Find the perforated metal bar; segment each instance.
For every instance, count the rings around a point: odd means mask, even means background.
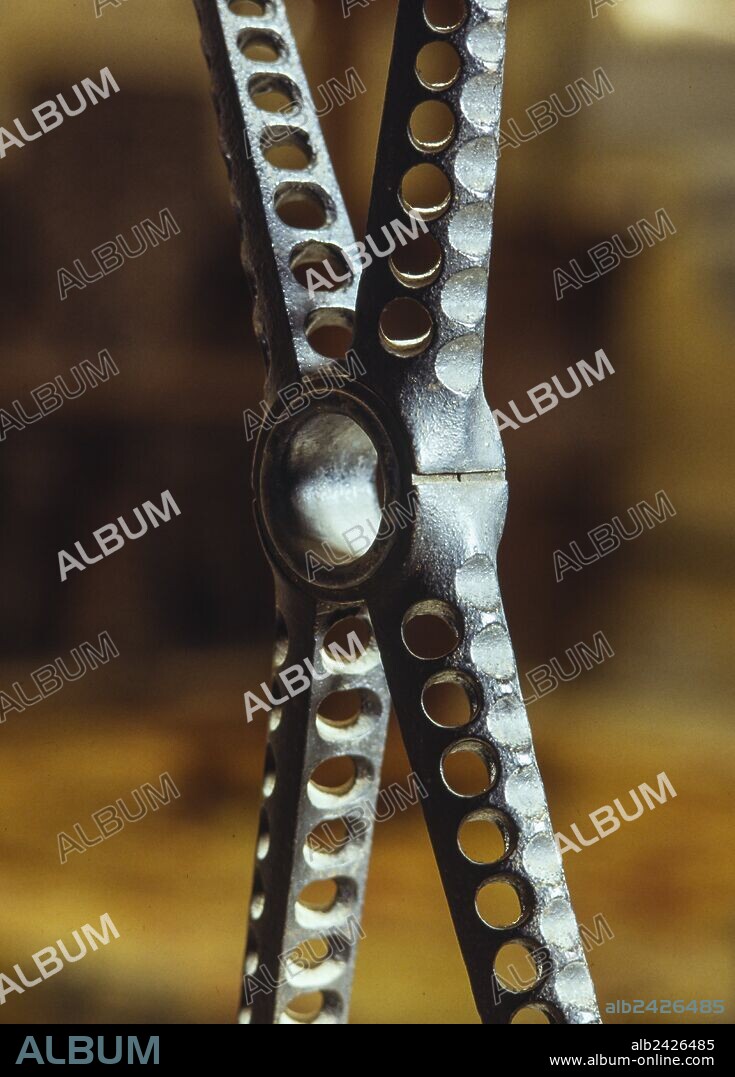
[[[498,147],[506,19],[505,0],[467,3],[468,14],[454,30],[439,33],[427,20],[421,0],[400,5],[378,150],[378,162],[370,204],[368,234],[379,235],[383,224],[397,217],[410,226],[407,205],[423,217],[441,255],[440,268],[429,282],[407,287],[396,274],[391,259],[376,260],[362,273],[354,344],[368,365],[368,381],[379,388],[381,398],[396,412],[407,432],[415,472],[442,473],[503,470],[504,456],[501,441],[482,388],[483,345]],[[432,335],[424,351],[406,357],[388,352],[381,344],[380,324],[387,305],[396,300],[412,300],[423,305],[431,317]],[[409,134],[412,122],[422,129],[441,130],[440,120],[415,121],[424,108],[446,107],[453,118],[453,130],[442,146],[424,146]],[[433,72],[451,71],[450,53],[456,56],[456,76],[438,90],[422,84],[416,65],[426,68],[425,80]],[[405,200],[414,188],[429,201],[442,193],[441,176],[448,191],[445,203],[434,208]]]
[[[275,675],[273,697],[286,700],[269,717],[269,735],[240,1014],[241,1023],[346,1023],[357,947],[362,934],[362,911],[390,701],[375,640],[365,641],[364,654],[350,642],[341,649],[358,657],[347,663],[338,651],[336,660],[323,648],[326,632],[348,617],[370,627],[360,606],[336,608],[314,602],[279,579],[278,603],[289,642],[277,647],[276,674],[303,667],[305,655],[320,677],[312,689],[289,698],[279,675]],[[319,765],[347,756],[355,770],[346,788],[331,792],[311,779]],[[333,693],[352,691],[360,697],[352,720],[336,723],[320,716],[320,703]]]
[[[242,223],[243,263],[256,292],[255,319],[272,368],[267,386],[272,394],[286,383],[329,362],[309,344],[307,329],[332,318],[335,324],[352,324],[360,266],[352,266],[351,280],[332,290],[310,291],[297,282],[290,266],[307,244],[318,244],[341,253],[355,241],[282,0],[263,0],[262,5],[251,4],[247,10],[261,8],[261,14],[239,14],[240,5],[223,0],[194,0],[202,31],[202,47],[211,69],[214,105],[219,115],[222,146],[232,184],[233,198]],[[258,56],[273,54],[272,59],[250,59],[246,53],[255,49]],[[293,153],[289,161],[281,152],[288,146]],[[305,167],[278,167],[298,163]]]
[[[404,548],[379,570],[387,580],[370,587],[368,601],[410,761],[429,793],[423,808],[479,1012],[484,1022],[505,1022],[528,1004],[542,1009],[553,1022],[598,1022],[599,1014],[548,813],[547,802],[535,758],[498,585],[496,555],[506,515],[507,491],[500,439],[482,388],[482,358],[492,214],[497,160],[506,21],[505,0],[468,0],[466,17],[456,25],[433,26],[423,4],[406,1],[400,5],[370,213],[371,230],[407,208],[406,177],[416,165],[432,164],[449,182],[444,203],[421,206],[442,253],[441,268],[430,284],[408,287],[388,260],[376,262],[364,272],[358,299],[357,345],[368,363],[368,377],[388,409],[400,415],[414,472],[410,480],[417,515]],[[422,303],[434,326],[422,351],[380,334],[380,323],[389,302],[409,296]],[[423,692],[441,680],[465,689],[473,710],[465,728],[445,728],[432,721],[422,702]],[[456,642],[444,657],[425,659],[410,653],[403,631],[415,615],[434,617],[456,632]],[[453,132],[444,145],[420,148],[409,135],[414,110],[428,100],[441,100],[453,111]],[[500,827],[506,849],[493,863],[477,864],[463,851],[460,833],[464,824],[483,819]],[[478,894],[489,884],[513,887],[521,908],[516,921],[485,923],[477,908]],[[488,771],[484,787],[465,797],[453,790],[447,771],[460,753],[468,753]],[[456,56],[456,74],[425,86],[433,67],[425,50],[437,47]],[[511,979],[500,971],[509,943],[531,951],[533,967]]]
[[[429,795],[422,805],[481,1019],[490,1024],[512,1020],[521,1008],[534,1005],[555,1022],[596,1023],[599,1015],[539,776],[497,581],[496,556],[505,518],[507,493],[501,442],[482,389],[482,359],[506,24],[506,0],[469,0],[456,20],[436,21],[434,0],[400,0],[368,229],[374,238],[396,217],[415,232],[409,209],[427,219],[438,256],[435,266],[405,269],[396,250],[364,269],[358,295],[354,345],[368,373],[259,439],[256,492],[258,527],[275,570],[291,643],[289,662],[320,647],[327,620],[349,611],[371,615],[412,767]],[[352,786],[326,805],[308,784],[311,768],[332,746],[318,717],[318,694],[290,699],[271,735],[270,767],[275,761],[275,785],[268,775],[263,833],[246,967],[249,974],[279,959],[283,946],[301,946],[306,928],[297,898],[305,879],[322,864],[303,854],[305,837],[323,812],[348,807]],[[251,998],[242,1019],[263,1022],[294,1020],[293,992],[317,985],[323,998],[311,1021],[344,1021],[352,969],[326,959],[321,969],[302,969],[300,986],[286,967],[285,983]],[[343,548],[354,507],[375,503],[382,498],[384,525],[388,502],[409,508],[369,545],[313,577],[302,563],[310,542],[327,538]],[[360,756],[358,775],[369,795],[376,789],[388,699],[375,652],[369,683],[356,682],[379,701],[360,746],[339,742]],[[448,682],[464,691],[471,709],[464,727],[440,721],[428,701],[431,688]],[[496,825],[504,844],[493,858],[473,856],[462,838],[466,824],[479,820]],[[449,646],[424,654],[411,635],[419,618],[429,616],[455,635]],[[487,886],[512,888],[520,911],[509,918],[483,911],[481,896]],[[229,65],[234,29],[223,17],[225,0],[218,0],[212,66]],[[442,104],[452,120],[443,136],[422,133],[415,111],[429,102]],[[271,336],[304,324],[304,296],[295,323],[289,289],[280,287]],[[451,774],[453,762],[465,756],[481,765],[485,777],[479,788],[461,789]],[[532,971],[500,972],[506,944],[520,944],[532,957]],[[416,329],[388,316],[392,302],[411,298],[426,321]],[[361,903],[367,860],[366,842],[351,867],[353,908]],[[256,249],[274,225],[268,204],[248,232]],[[433,167],[434,192],[414,185],[416,165]],[[275,275],[283,282],[285,236],[275,235]],[[269,178],[261,162],[253,181],[261,199]],[[242,98],[253,85],[241,72],[232,82]],[[276,1],[263,5],[264,16],[286,19]],[[297,338],[295,352],[302,372],[311,368]],[[444,62],[431,54],[441,47]]]
[[[428,794],[422,805],[479,1013],[486,1024],[506,1022],[527,1005],[539,1006],[553,1022],[593,1022],[600,1019],[549,816],[547,803],[534,752],[498,586],[496,554],[506,510],[506,484],[500,476],[478,476],[472,481],[461,481],[462,476],[446,476],[427,482],[416,476],[416,518],[408,550],[393,570],[391,587],[376,588],[368,603],[410,762]],[[456,643],[444,657],[424,658],[412,654],[404,640],[414,616],[436,617],[456,633]],[[466,693],[471,708],[466,725],[445,728],[423,694],[439,681],[456,685]],[[504,848],[491,863],[475,863],[462,843],[463,826],[480,820],[497,827],[504,837]],[[515,921],[504,919],[503,902],[496,904],[501,917],[486,922],[480,914],[481,891],[492,882],[515,889],[521,913]],[[451,765],[471,755],[482,771],[476,784],[458,784]],[[526,968],[519,952],[513,957],[501,948],[517,942],[534,955]],[[519,976],[515,981],[505,967],[509,960]]]
[[[263,800],[246,950],[240,1020],[244,1023],[343,1023],[347,1020],[390,700],[375,644],[368,655],[348,668],[331,667],[330,676],[292,698],[279,681],[274,682],[274,697],[288,699],[271,717]],[[265,399],[281,420],[285,409],[277,394],[334,364],[310,346],[307,329],[326,323],[352,325],[360,265],[351,265],[352,279],[333,291],[311,292],[294,277],[295,260],[312,246],[329,251],[343,252],[354,239],[282,0],[247,6],[222,0],[195,0],[202,32],[202,46],[209,65],[223,151],[242,232],[242,259],[254,299],[254,321],[267,366]],[[365,605],[315,601],[299,593],[277,572],[278,616],[286,626],[289,642],[287,659],[277,646],[275,672],[310,661],[317,668],[324,631],[349,613],[368,622]],[[359,771],[355,786],[336,798],[316,795],[308,779],[319,763],[339,755],[354,755]],[[310,851],[308,836],[319,826],[343,818],[358,800],[361,807],[360,834],[331,855]],[[319,717],[319,703],[334,692],[358,691],[360,710],[351,726],[338,729]],[[332,907],[314,911],[298,899],[306,886],[335,878],[336,894]],[[297,105],[275,114],[257,106],[262,94],[289,94]],[[287,146],[295,155],[304,168],[282,168],[268,158],[271,150]],[[273,95],[265,103],[284,107]]]

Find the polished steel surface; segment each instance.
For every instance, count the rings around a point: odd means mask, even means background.
[[[506,30],[506,0],[467,0],[464,16],[437,22],[438,4],[400,2],[368,223],[368,236],[385,245],[385,227],[397,219],[437,256],[419,271],[401,269],[399,254],[352,261],[351,279],[338,288],[312,294],[293,273],[306,258],[327,252],[345,260],[354,241],[281,0],[251,6],[244,16],[225,0],[196,0],[236,205],[243,221],[243,259],[255,293],[255,319],[267,361],[267,401],[296,380],[300,399],[292,414],[259,434],[255,468],[256,518],[276,578],[281,642],[273,691],[283,696],[281,674],[305,659],[325,661],[328,675],[272,715],[244,982],[264,968],[285,981],[271,991],[251,990],[240,1019],[251,1023],[346,1022],[356,943],[339,944],[344,923],[360,921],[372,827],[334,854],[315,853],[306,840],[317,824],[343,817],[357,802],[375,803],[391,694],[412,768],[428,795],[422,804],[451,913],[482,1022],[507,1023],[523,1006],[537,1006],[553,1021],[588,1024],[600,1018],[537,767],[498,585],[496,555],[506,515],[507,493],[502,444],[482,387],[482,361]],[[317,392],[311,378],[331,360],[312,347],[311,331],[325,325],[354,330],[352,345],[365,374],[341,380],[329,393]],[[264,150],[264,130],[274,127],[273,115],[256,106],[259,95],[280,92],[296,102],[286,118],[288,138],[304,156],[305,169],[277,168]],[[492,863],[476,863],[462,848],[460,831],[478,820],[497,827],[505,846]],[[324,657],[325,635],[336,622],[365,628],[366,651],[350,663]],[[437,683],[464,692],[469,710],[465,725],[441,723],[427,701]],[[520,913],[508,922],[487,924],[479,895],[489,883],[514,890]],[[330,725],[319,712],[326,694],[355,688],[361,693],[360,715],[353,724]],[[318,764],[336,755],[352,759],[352,781],[331,794],[309,778]],[[521,944],[534,957],[512,987],[496,962],[505,944]],[[297,228],[282,219],[283,200],[306,198],[322,208],[322,220]],[[422,136],[419,108],[428,101],[444,105],[451,122],[444,136]],[[297,899],[306,885],[332,878],[337,896],[330,908],[314,910]],[[476,763],[487,778],[476,790],[453,789],[451,770],[460,759]],[[316,936],[328,940],[326,959],[305,964],[300,945]],[[255,35],[273,46],[271,60],[243,55]],[[322,992],[316,1009],[305,1018],[303,995]],[[433,622],[433,638],[415,630]],[[429,239],[413,217],[427,222]]]

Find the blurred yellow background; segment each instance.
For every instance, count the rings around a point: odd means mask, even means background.
[[[269,676],[272,609],[270,574],[254,533],[249,486],[252,447],[243,438],[241,410],[258,405],[262,379],[195,12],[184,0],[127,0],[95,17],[93,0],[27,0],[0,13],[0,126],[31,117],[32,107],[109,66],[121,92],[0,161],[2,350],[0,408],[107,347],[121,375],[0,444],[2,643],[0,690],[107,629],[121,656],[0,727],[2,888],[0,972],[108,912],[121,938],[0,1007],[0,1022],[73,1021],[230,1022],[237,1010],[266,723],[246,724],[241,694]],[[727,0],[622,0],[593,9],[588,0],[511,0],[503,117],[528,132],[527,109],[602,67],[615,91],[502,156],[497,193],[487,343],[487,389],[493,407],[524,401],[528,389],[604,347],[616,374],[521,429],[504,432],[512,499],[500,561],[507,611],[522,673],[603,631],[616,656],[531,706],[530,716],[556,830],[589,832],[588,814],[665,770],[678,796],[565,861],[574,907],[583,925],[602,913],[616,936],[588,954],[601,1006],[619,999],[725,999],[725,1020],[733,1020],[733,871],[730,845],[732,648],[731,358],[735,162],[732,145],[734,16]],[[477,1020],[418,807],[377,828],[351,1016],[352,1023],[457,1023]],[[367,91],[324,117],[325,132],[358,237],[364,229],[396,2],[378,0],[342,19],[339,0],[291,0],[288,6],[312,87],[355,67]],[[174,494],[182,516],[87,572],[59,584],[56,552],[167,488]],[[105,241],[168,206],[181,234],[61,304],[55,274]],[[555,583],[552,554],[627,508],[665,489],[678,515],[588,568]],[[580,291],[555,299],[553,273],[594,246],[664,207],[678,232]],[[56,834],[168,771],[182,796],[94,848],[59,864]],[[393,727],[385,783],[403,779],[408,765]]]

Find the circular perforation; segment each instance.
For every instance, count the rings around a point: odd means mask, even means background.
[[[467,6],[465,0],[424,0],[424,15],[427,25],[433,30],[440,33],[450,33],[458,29],[464,22],[467,16]]]
[[[484,808],[467,814],[461,821],[458,833],[458,845],[464,856],[473,863],[487,865],[498,864],[509,856],[515,848],[515,830],[510,820],[505,814],[494,808]]]
[[[281,36],[271,29],[250,28],[240,32],[237,39],[238,47],[245,58],[256,63],[272,63],[286,56],[286,46]]]
[[[450,204],[452,196],[451,184],[446,174],[438,165],[426,162],[413,166],[404,174],[400,188],[400,201],[405,211],[428,221],[443,216]]]
[[[333,201],[327,192],[316,184],[300,182],[284,182],[275,190],[274,205],[276,213],[283,223],[295,229],[314,231],[325,227],[335,222],[336,212]]]
[[[261,17],[272,12],[272,4],[267,0],[228,0],[228,6],[230,11],[237,16],[246,17]]]
[[[295,82],[289,77],[281,73],[265,72],[260,72],[251,76],[248,83],[248,89],[251,99],[257,108],[264,112],[286,114],[290,116],[300,111],[303,101],[301,91]]]
[[[274,168],[289,171],[302,171],[314,165],[315,155],[307,133],[287,126],[277,125],[270,125],[265,127],[261,133],[260,140],[261,151],[266,161]]]
[[[504,875],[492,878],[482,883],[475,894],[475,901],[477,913],[486,925],[495,929],[505,929],[517,926],[528,917],[531,905],[528,889],[519,878]]]
[[[477,682],[468,674],[455,670],[447,670],[437,673],[428,679],[422,691],[422,706],[425,714],[435,725],[446,728],[459,727],[469,724],[478,714],[480,706],[480,691]]]
[[[420,659],[429,660],[442,658],[453,652],[458,646],[461,640],[462,632],[460,620],[457,611],[446,602],[436,599],[428,599],[413,605],[403,617],[402,632],[404,644],[411,654]]]
[[[448,147],[455,135],[456,123],[453,111],[445,102],[437,100],[428,100],[418,104],[412,112],[409,121],[409,136],[414,147],[422,152],[434,154],[442,151]]]
[[[498,771],[497,757],[489,743],[478,739],[463,739],[456,742],[446,749],[442,757],[441,766],[441,774],[447,789],[455,795],[466,798],[478,798],[493,788],[497,781]]]
[[[434,330],[433,320],[427,308],[417,300],[407,297],[399,297],[386,304],[379,318],[379,334],[381,343],[388,352],[399,357],[409,358],[419,355],[426,350],[431,341]]]
[[[453,46],[444,40],[427,43],[419,52],[416,61],[416,74],[420,83],[427,89],[434,91],[446,90],[456,82],[459,76],[461,68],[460,58]]]

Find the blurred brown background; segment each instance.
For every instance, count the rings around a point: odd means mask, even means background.
[[[232,1021],[237,1005],[266,722],[246,724],[241,694],[268,676],[272,605],[269,571],[258,547],[250,507],[251,446],[244,440],[241,413],[260,399],[262,378],[194,9],[182,0],[129,0],[95,18],[93,0],[27,0],[0,13],[0,125],[31,119],[30,108],[109,66],[122,91],[0,162],[2,350],[0,407],[29,400],[29,390],[108,348],[121,375],[0,444],[2,635],[1,689],[29,681],[31,671],[107,629],[121,657],[0,726],[2,891],[0,971],[27,966],[31,954],[108,911],[121,939],[0,1007],[0,1021]],[[505,432],[512,503],[502,553],[504,595],[522,672],[603,630],[616,656],[532,706],[530,715],[556,830],[589,832],[588,814],[665,770],[679,795],[565,862],[578,918],[589,927],[601,912],[616,936],[589,954],[601,1005],[617,999],[723,999],[731,1021],[734,988],[731,831],[732,584],[728,573],[731,538],[731,354],[735,170],[731,83],[735,30],[728,0],[623,0],[592,17],[588,0],[511,0],[504,118],[529,131],[526,109],[602,66],[616,91],[502,157],[498,187],[487,348],[487,385],[493,407],[525,402],[526,390],[604,347],[617,373],[525,427]],[[351,1020],[355,1023],[457,1023],[477,1020],[418,808],[377,828]],[[396,2],[378,0],[342,19],[339,0],[291,0],[289,7],[312,87],[354,66],[369,91],[327,115],[323,124],[358,236],[363,233]],[[551,555],[595,526],[665,489],[678,516],[561,583],[555,582]],[[182,516],[61,585],[56,552],[169,488]],[[56,272],[166,206],[182,233],[61,304]],[[557,303],[552,272],[619,231],[664,207],[678,233]],[[121,796],[169,771],[182,797],[60,866],[56,835]],[[408,768],[394,729],[384,777],[398,781]]]

